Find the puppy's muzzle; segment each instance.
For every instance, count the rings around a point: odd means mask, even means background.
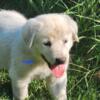
[[[65,64],[66,58],[64,57],[60,57],[62,58],[55,58],[55,63],[53,65],[56,65]],[[46,59],[44,55],[41,55],[44,60],[44,62],[45,60],[50,68],[52,65],[51,63],[50,65],[50,62]]]
[[[66,60],[66,58],[64,57],[60,58],[56,58],[55,61],[55,65],[64,64]]]

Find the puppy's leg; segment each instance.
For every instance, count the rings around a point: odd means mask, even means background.
[[[11,68],[10,67],[9,74],[9,75],[11,79],[12,84],[13,96],[13,100],[26,100],[24,99],[28,97],[28,89],[29,79],[24,77],[25,78],[22,78],[17,75],[18,73],[15,72],[15,69]]]
[[[67,80],[67,76],[65,72],[64,75],[60,78],[53,78],[53,77],[48,80],[49,89],[52,95],[55,99],[56,100],[67,100],[66,92]]]
[[[30,83],[25,80],[17,80],[13,79],[15,80],[12,79],[12,83],[13,95],[13,100],[25,100],[28,96],[28,84],[28,83]]]

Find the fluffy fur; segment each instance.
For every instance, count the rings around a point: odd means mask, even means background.
[[[75,21],[67,15],[53,13],[55,14],[47,14],[41,15],[31,19],[27,20],[24,16],[19,13],[14,11],[9,11],[3,10],[1,11],[0,12],[0,68],[4,67],[8,69],[9,75],[11,79],[13,92],[13,96],[15,100],[23,100],[28,97],[28,85],[31,81],[32,79],[37,78],[45,78],[52,94],[56,100],[66,100],[67,98],[66,94],[67,74],[66,72],[68,68],[69,58],[69,52],[74,42],[74,41],[78,41],[77,31],[78,31],[77,25]],[[64,58],[65,60],[66,68],[63,75],[59,78],[56,78],[52,73],[46,61],[42,58],[41,54],[45,56],[46,60],[52,65],[55,63],[55,59],[58,58]],[[34,62],[31,64],[26,64],[22,62],[25,60],[31,60]],[[47,46],[43,44],[48,43],[48,40],[51,44],[51,46]]]

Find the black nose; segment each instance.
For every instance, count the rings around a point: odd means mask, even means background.
[[[66,58],[56,58],[55,61],[56,66],[57,65],[66,63],[65,62]]]

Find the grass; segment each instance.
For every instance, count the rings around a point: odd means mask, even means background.
[[[70,15],[71,16],[77,21],[79,28],[79,37],[80,41],[79,43],[74,45],[71,52],[71,59],[70,66],[68,72],[68,83],[67,90],[68,100],[100,100],[100,78],[98,78],[97,73],[99,70],[100,72],[100,10],[99,8],[100,4],[100,0],[12,0],[14,1],[8,0],[4,0],[0,2],[0,8],[5,9],[14,9],[24,13],[25,16],[30,17],[36,16],[36,15],[44,13],[55,12],[63,12]],[[52,100],[50,97],[50,96],[46,87],[46,84],[44,80],[40,81],[36,81],[36,80],[30,84],[29,91],[30,97],[29,95],[30,100]],[[6,71],[5,70],[1,70],[3,71],[0,71],[0,100],[10,100],[12,96],[11,89],[11,85],[10,80]]]

